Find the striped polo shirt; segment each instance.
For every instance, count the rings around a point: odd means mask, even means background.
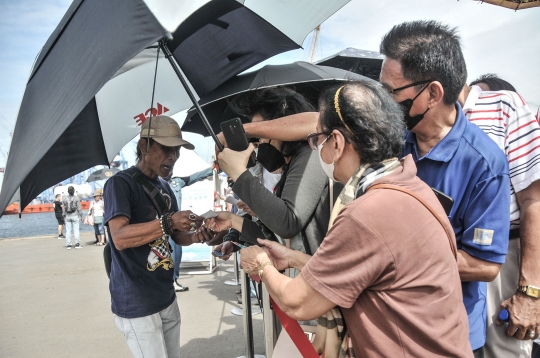
[[[485,132],[489,137],[493,139],[506,155],[508,160],[511,186],[510,216],[511,228],[519,227],[520,214],[515,193],[527,188],[533,182],[540,179],[540,126],[534,114],[519,94],[509,91],[484,91],[478,86],[472,86],[463,108],[465,116]]]

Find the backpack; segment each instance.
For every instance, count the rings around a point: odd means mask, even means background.
[[[78,210],[77,209],[76,200],[74,196],[68,196],[66,200],[66,213],[71,214],[69,213],[73,213]]]

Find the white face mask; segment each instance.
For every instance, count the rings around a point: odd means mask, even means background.
[[[336,181],[333,174],[334,174],[334,161],[330,164],[324,162],[321,155],[321,151],[324,143],[326,142],[329,137],[322,142],[322,143],[317,146],[317,148],[319,155],[319,159],[323,170],[329,178],[335,181]]]

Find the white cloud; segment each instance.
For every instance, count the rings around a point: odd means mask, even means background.
[[[395,25],[406,21],[421,20],[436,20],[457,28],[462,39],[463,50],[467,63],[470,81],[485,73],[496,73],[513,84],[534,109],[540,105],[540,69],[536,64],[540,56],[540,34],[537,27],[540,22],[540,8],[516,11],[471,0],[380,0],[376,1],[352,0],[321,26],[320,49],[316,59],[322,59],[348,47],[378,51],[381,38]],[[303,52],[294,51],[273,58],[266,63],[284,63],[303,59]],[[307,38],[303,48],[309,48],[309,38]]]

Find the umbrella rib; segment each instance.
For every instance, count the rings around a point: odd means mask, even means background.
[[[156,62],[154,79],[153,84],[152,96],[151,101],[149,123],[147,139],[146,148],[146,153],[147,155],[149,151],[151,124],[153,112],[153,107],[155,91],[156,82],[158,65],[160,49],[158,45],[157,51]]]

